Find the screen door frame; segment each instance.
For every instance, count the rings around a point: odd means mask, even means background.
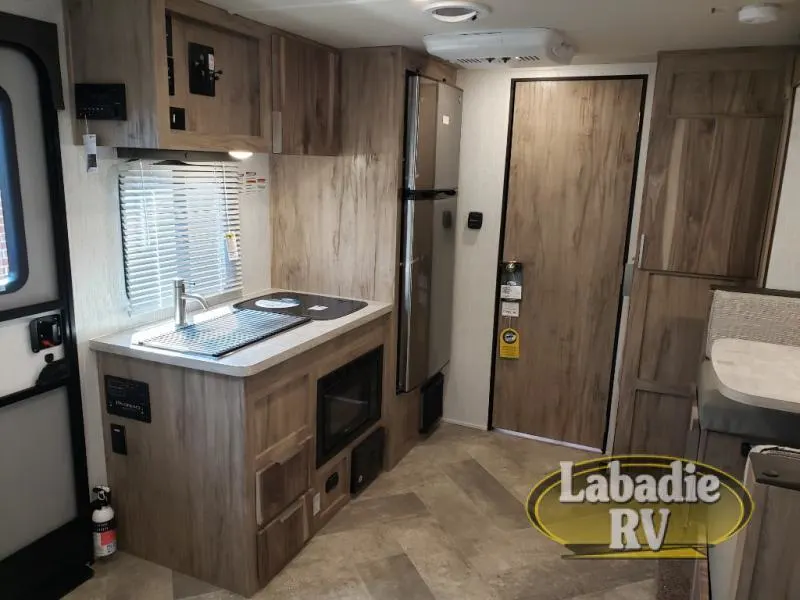
[[[55,252],[58,296],[41,303],[0,311],[0,323],[48,312],[60,312],[62,318],[64,355],[68,370],[66,377],[55,382],[33,387],[0,397],[0,408],[11,405],[56,389],[64,389],[67,394],[69,424],[74,475],[74,489],[77,512],[76,518],[13,554],[0,561],[0,588],[5,598],[33,597],[34,593],[56,596],[91,576],[91,571],[87,565],[92,561],[91,513],[77,347],[74,325],[74,316],[65,197],[60,148],[58,113],[64,106],[57,25],[0,12],[0,46],[20,51],[31,61],[38,78],[49,196]]]

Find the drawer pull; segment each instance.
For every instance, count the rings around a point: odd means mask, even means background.
[[[303,508],[303,503],[302,501],[297,504],[295,508],[288,513],[279,518],[279,523],[284,524],[297,513],[297,511]]]
[[[279,466],[282,467],[298,456],[298,455],[311,440],[311,436],[309,436],[298,443],[293,452],[286,457],[274,463]]]

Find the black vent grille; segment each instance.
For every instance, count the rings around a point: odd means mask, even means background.
[[[536,63],[541,61],[540,57],[533,55],[526,55],[528,56],[510,57],[497,57],[475,58],[459,58],[455,60],[460,64],[467,65],[482,65],[505,66],[517,66],[523,63]]]

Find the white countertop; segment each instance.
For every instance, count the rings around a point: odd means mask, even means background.
[[[735,401],[752,406],[795,413],[800,413],[800,347],[789,346],[737,339],[722,338],[715,341],[712,347],[711,356],[712,363],[719,382],[719,391],[725,396]]]
[[[347,316],[333,320],[314,320],[217,359],[199,355],[181,353],[138,345],[137,341],[170,331],[173,327],[172,320],[144,326],[97,338],[90,341],[90,348],[95,351],[236,377],[247,377],[261,372],[383,316],[391,312],[393,306],[388,303],[367,301],[367,306]],[[232,305],[243,300],[238,299],[201,314],[199,321],[230,312]],[[272,292],[286,290],[269,290],[243,299],[260,296]]]

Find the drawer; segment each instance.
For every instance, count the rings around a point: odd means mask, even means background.
[[[299,498],[279,516],[257,534],[257,556],[259,584],[263,587],[294,557],[298,554],[310,537],[310,506],[312,493],[309,491]]]
[[[349,501],[350,495],[349,491],[350,483],[350,455],[346,455],[339,461],[331,465],[327,465],[318,471],[315,477],[315,496],[313,505],[315,527],[319,528],[343,506]]]
[[[288,452],[285,457],[270,463],[256,473],[256,509],[257,523],[259,527],[269,522],[280,514],[294,501],[308,490],[310,486],[310,478],[312,446],[312,437],[309,436]]]

